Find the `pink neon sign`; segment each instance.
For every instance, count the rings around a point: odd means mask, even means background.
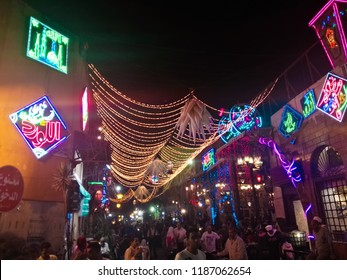
[[[347,80],[334,74],[328,73],[328,74],[322,88],[321,94],[316,106],[316,108],[340,122],[342,121],[346,110],[347,102]]]
[[[86,87],[83,94],[82,101],[82,127],[83,131],[85,131],[88,119],[88,94],[87,87]]]
[[[38,159],[43,157],[67,138],[69,134],[66,125],[57,112],[50,101],[47,96],[43,96],[43,97],[35,101],[31,104],[10,115],[9,117],[28,145]]]

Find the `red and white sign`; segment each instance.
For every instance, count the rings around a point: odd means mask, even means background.
[[[5,166],[0,168],[0,212],[8,212],[12,210],[17,207],[21,200],[23,195],[24,187],[24,183],[23,178],[19,170],[12,166]]]

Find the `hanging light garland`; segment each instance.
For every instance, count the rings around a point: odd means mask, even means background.
[[[138,201],[143,203],[163,194],[171,187],[174,178],[178,175],[188,166],[189,162],[202,152],[206,148],[218,140],[223,134],[218,133],[218,119],[213,118],[206,108],[219,112],[221,111],[206,104],[197,98],[193,92],[176,101],[167,104],[155,105],[143,103],[132,99],[115,89],[98,71],[93,65],[89,64],[92,91],[98,114],[102,122],[102,132],[104,139],[110,143],[112,164],[111,169],[112,175],[119,183],[128,188],[122,198],[109,198],[112,202],[120,203],[128,201],[134,197]],[[252,101],[252,107],[256,107],[268,97],[277,82],[277,79],[270,89],[265,91]]]

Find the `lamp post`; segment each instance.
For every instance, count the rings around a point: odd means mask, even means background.
[[[243,165],[247,166],[249,169],[250,179],[253,204],[253,207],[255,220],[253,223],[253,227],[257,226],[259,224],[260,220],[260,215],[259,210],[260,212],[259,202],[255,186],[254,175],[254,168],[259,168],[262,164],[260,157],[255,157],[255,158],[248,156],[243,157],[245,158],[238,158],[237,160],[237,164],[242,166]]]

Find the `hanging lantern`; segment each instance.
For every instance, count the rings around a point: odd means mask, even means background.
[[[152,183],[156,184],[157,183],[159,182],[159,177],[156,175],[152,175],[151,179]]]
[[[173,168],[174,166],[172,162],[170,161],[168,161],[167,166],[167,174],[173,174]]]

